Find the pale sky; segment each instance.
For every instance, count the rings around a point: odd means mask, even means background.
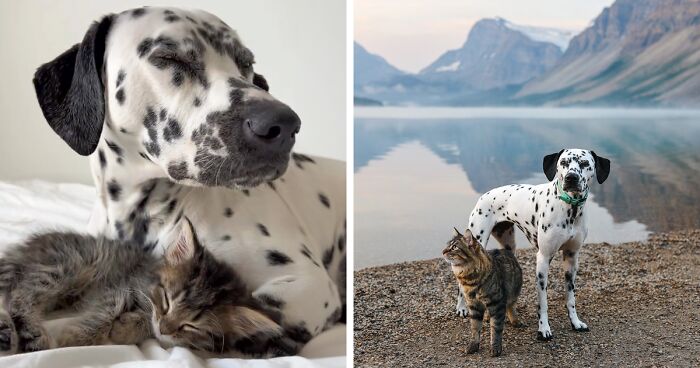
[[[393,65],[405,71],[416,72],[426,66],[447,50],[458,48],[462,45],[474,23],[481,19],[499,16],[517,24],[559,28],[579,31],[584,29],[604,8],[611,5],[615,0],[366,0],[354,0],[354,35],[356,40],[371,52],[381,55]]]

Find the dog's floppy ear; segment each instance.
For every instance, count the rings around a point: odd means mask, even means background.
[[[44,116],[53,130],[75,151],[81,155],[88,155],[95,151],[101,133],[105,115],[104,87],[101,79],[101,75],[104,62],[105,44],[112,22],[113,15],[108,15],[98,22],[94,22],[88,30],[81,43],[75,45],[53,60],[39,67],[35,73],[33,81],[39,103]]]
[[[269,87],[268,83],[262,74],[254,73],[253,84],[258,87],[264,90],[269,92]]]
[[[558,160],[560,156],[564,151],[563,149],[557,153],[553,153],[545,156],[543,159],[543,170],[546,176],[549,181],[553,180],[556,175],[557,167]]]
[[[600,185],[606,180],[609,175],[610,169],[610,160],[606,158],[599,156],[593,151],[591,153],[594,158],[595,162],[595,171],[597,180]]]

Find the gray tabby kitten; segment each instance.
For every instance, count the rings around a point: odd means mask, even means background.
[[[206,356],[213,354],[259,356],[293,355],[301,345],[289,337],[280,323],[280,312],[269,309],[254,298],[231,267],[219,261],[199,243],[189,221],[183,218],[177,240],[167,248],[163,257],[157,257],[136,244],[65,232],[54,232],[35,236],[25,243],[9,250],[0,260],[0,292],[4,294],[8,315],[0,320],[0,350],[26,352],[58,347],[109,344],[136,344],[154,336],[163,344],[188,347]],[[49,336],[42,325],[45,313],[67,308],[80,312],[76,322],[63,329],[57,336]]]
[[[472,354],[479,351],[481,329],[484,313],[487,309],[490,317],[491,339],[491,356],[499,356],[502,352],[502,336],[506,315],[513,326],[518,327],[524,326],[517,318],[514,311],[514,307],[522,287],[522,271],[513,252],[506,249],[484,250],[468,229],[464,236],[455,228],[455,235],[448,243],[447,247],[442,251],[444,257],[450,264],[453,272],[459,283],[467,302],[471,319],[471,341],[468,348],[467,353]]]

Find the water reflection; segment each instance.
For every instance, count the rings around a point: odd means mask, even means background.
[[[622,114],[567,117],[564,110],[546,118],[502,117],[495,116],[472,118],[415,119],[399,118],[357,118],[355,122],[355,230],[356,267],[435,257],[453,225],[463,226],[467,216],[480,194],[494,187],[511,183],[540,183],[546,180],[541,171],[542,156],[565,147],[591,148],[612,160],[611,176],[604,185],[594,185],[589,203],[589,242],[607,241],[612,243],[644,239],[648,232],[700,227],[700,210],[697,187],[700,182],[700,116],[656,113],[629,115]],[[524,245],[524,237],[518,243]]]

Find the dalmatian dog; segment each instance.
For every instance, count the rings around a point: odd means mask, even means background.
[[[543,169],[549,183],[537,185],[514,184],[493,189],[481,196],[470,215],[468,228],[482,244],[486,248],[490,237],[494,237],[503,249],[515,250],[514,227],[518,227],[537,250],[536,269],[536,284],[538,299],[538,340],[548,341],[553,337],[548,320],[547,290],[548,270],[551,261],[558,251],[562,251],[567,289],[566,305],[572,329],[580,332],[589,330],[588,326],[578,318],[575,306],[575,285],[579,251],[587,236],[586,218],[584,209],[589,190],[589,185],[595,177],[600,185],[607,179],[610,171],[610,161],[590,150],[574,149],[564,149],[557,153],[546,155],[543,160]],[[468,309],[463,296],[460,292],[456,309],[458,315],[464,317],[468,316]]]
[[[270,95],[267,81],[254,71],[254,56],[234,30],[212,14],[196,10],[146,7],[106,16],[90,26],[82,41],[36,71],[34,82],[39,104],[51,128],[78,154],[88,156],[98,196],[88,230],[114,238],[129,240],[160,253],[181,217],[186,216],[193,222],[202,243],[237,270],[257,298],[280,311],[292,335],[303,343],[343,318],[345,301],[345,166],[341,162],[291,153],[301,122],[294,110]]]

